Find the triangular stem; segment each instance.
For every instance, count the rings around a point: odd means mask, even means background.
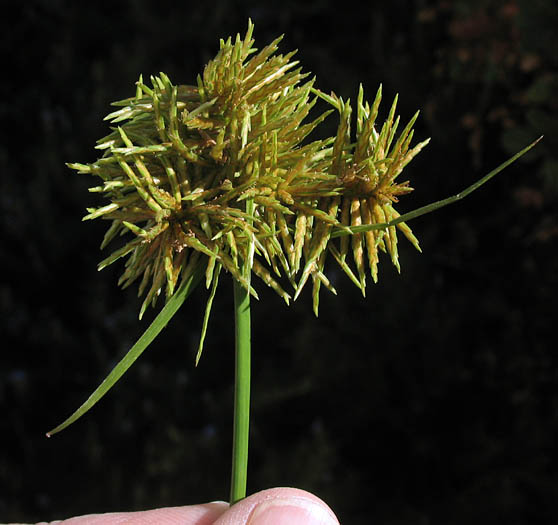
[[[246,495],[248,452],[249,432],[250,398],[251,338],[250,297],[249,293],[237,280],[233,280],[234,286],[235,330],[235,380],[234,413],[233,444],[231,485],[230,501],[231,505],[247,496]]]

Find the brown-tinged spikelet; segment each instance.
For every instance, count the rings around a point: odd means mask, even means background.
[[[340,118],[338,129],[333,145],[328,173],[337,176],[338,195],[322,199],[318,206],[328,213],[329,220],[316,220],[312,233],[312,242],[306,258],[306,263],[295,295],[296,299],[311,274],[314,281],[313,304],[316,315],[318,311],[320,285],[325,283],[322,277],[327,254],[331,253],[336,261],[352,281],[365,293],[367,265],[375,283],[378,277],[379,250],[388,253],[395,267],[400,270],[397,247],[397,229],[420,251],[419,243],[406,222],[400,222],[395,226],[381,228],[374,226],[387,223],[401,216],[394,208],[399,196],[413,191],[408,181],[400,182],[396,181],[403,169],[430,140],[424,141],[410,148],[413,135],[412,127],[418,116],[418,111],[395,140],[400,118],[395,116],[397,96],[393,103],[387,118],[379,131],[375,127],[381,96],[381,85],[371,106],[365,101],[362,85],[357,99],[356,140],[351,139],[351,104],[332,94],[331,96],[312,90],[338,110]],[[357,275],[346,260],[350,250]],[[349,231],[353,227],[372,226],[377,229]],[[330,219],[338,220],[337,225]]]

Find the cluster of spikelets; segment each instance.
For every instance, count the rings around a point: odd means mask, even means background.
[[[372,106],[363,101],[363,89],[358,94],[356,117],[356,139],[351,136],[351,103],[319,91],[292,59],[293,54],[276,54],[279,38],[257,53],[253,46],[251,22],[244,39],[221,41],[220,50],[197,80],[197,86],[174,85],[164,73],[152,78],[150,87],[139,78],[135,97],[114,103],[121,108],[105,117],[114,124],[113,131],[97,143],[104,156],[90,164],[68,164],[71,168],[98,176],[102,183],[89,191],[103,193],[110,204],[89,210],[85,219],[103,218],[112,221],[100,247],[129,232],[133,236],[99,264],[101,269],[122,257],[129,257],[119,282],[124,288],[139,280],[139,295],[146,295],[139,315],[164,292],[168,300],[179,284],[203,264],[207,286],[215,290],[221,267],[257,298],[249,276],[257,276],[288,302],[291,298],[280,279],[293,287],[295,299],[311,276],[314,310],[317,316],[320,285],[336,293],[324,271],[329,253],[364,294],[368,264],[373,281],[377,281],[378,250],[387,252],[398,271],[397,228],[419,250],[418,242],[404,221],[390,227],[364,226],[382,225],[400,216],[393,207],[399,196],[412,191],[407,182],[395,182],[405,166],[428,141],[410,148],[416,114],[397,137],[399,118],[395,118],[396,100],[379,132],[375,124],[382,93],[379,89]],[[308,142],[307,137],[331,112],[338,111],[339,123],[336,137]],[[320,98],[333,107],[310,122],[309,113]]]

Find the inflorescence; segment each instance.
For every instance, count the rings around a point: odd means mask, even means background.
[[[356,134],[351,135],[351,101],[320,92],[292,58],[295,53],[277,54],[280,37],[259,52],[253,47],[251,21],[244,39],[221,41],[218,55],[208,63],[195,85],[174,85],[165,73],[152,77],[149,87],[140,76],[134,97],[113,104],[121,108],[105,117],[114,125],[110,134],[97,142],[104,155],[92,164],[69,163],[72,169],[98,176],[102,183],[89,191],[103,193],[110,203],[90,210],[83,220],[101,218],[112,221],[100,248],[131,231],[131,238],[98,265],[100,270],[122,257],[128,257],[119,283],[123,288],[139,280],[139,295],[145,295],[139,317],[164,291],[168,300],[181,280],[185,279],[200,265],[204,265],[207,286],[215,288],[221,267],[257,298],[249,276],[258,276],[288,303],[291,298],[280,278],[284,275],[297,297],[311,276],[314,310],[317,316],[321,284],[336,294],[324,271],[328,254],[365,294],[367,266],[375,283],[378,277],[379,250],[386,252],[399,272],[397,229],[420,251],[418,241],[405,223],[356,233],[351,227],[386,223],[400,216],[394,207],[399,196],[413,191],[408,182],[397,182],[402,170],[429,141],[411,147],[416,114],[398,135],[397,96],[381,129],[375,126],[381,99],[381,86],[370,107],[360,87],[356,108]],[[335,138],[307,141],[309,134],[332,112],[337,112],[340,120]],[[332,108],[310,121],[309,112],[321,98]]]

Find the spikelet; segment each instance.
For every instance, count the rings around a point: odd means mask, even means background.
[[[313,91],[337,110],[339,114],[339,124],[329,159],[328,172],[336,176],[337,182],[338,205],[334,213],[330,213],[327,218],[316,215],[312,235],[321,239],[319,254],[315,251],[308,254],[305,267],[294,298],[299,295],[309,276],[316,272],[324,273],[325,252],[331,253],[343,271],[365,295],[367,265],[374,282],[378,280],[379,249],[388,253],[394,266],[400,271],[397,229],[420,251],[418,241],[407,224],[403,222],[382,228],[375,225],[382,225],[400,216],[394,207],[399,197],[412,191],[408,181],[399,183],[397,179],[403,169],[426,144],[428,140],[410,148],[413,135],[412,128],[418,116],[418,111],[396,138],[400,118],[396,117],[397,95],[391,106],[387,117],[381,128],[377,131],[376,122],[382,95],[382,86],[378,90],[372,105],[364,101],[364,92],[361,85],[357,100],[356,123],[356,138],[352,139],[350,129],[352,108],[349,101],[344,101],[333,94],[327,95],[315,89]],[[319,287],[314,279],[313,304],[316,313],[318,301],[317,295]],[[347,258],[350,251],[356,274]],[[328,224],[327,241],[324,241],[324,229]],[[375,229],[361,230],[368,225]],[[313,264],[319,257],[320,265]]]

